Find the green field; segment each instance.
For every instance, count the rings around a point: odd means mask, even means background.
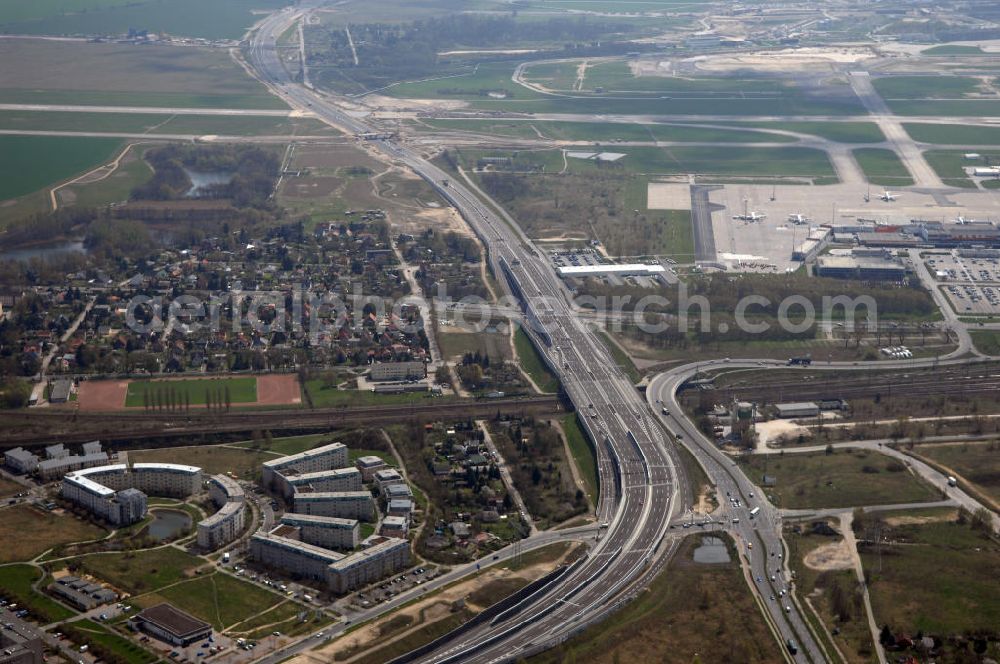
[[[971,330],[970,334],[977,350],[988,355],[1000,355],[1000,332],[989,330]]]
[[[74,205],[84,207],[102,207],[113,203],[127,201],[132,190],[137,186],[146,182],[153,175],[153,170],[141,156],[142,148],[133,147],[119,163],[118,167],[110,176],[95,182],[70,185],[61,189],[58,194],[61,206]]]
[[[782,96],[786,94],[794,95],[795,91],[776,80],[726,78],[720,77],[688,78],[669,76],[634,76],[628,64],[623,61],[610,61],[587,66],[580,91],[595,92],[601,89],[610,94],[660,92],[675,95],[691,95],[703,98],[717,97],[725,99],[737,98],[744,99],[749,95]],[[575,90],[578,62],[569,62],[531,64],[524,70],[524,80],[529,83],[537,83],[548,89],[566,92]]]
[[[231,472],[244,479],[253,480],[259,475],[261,462],[275,458],[273,453],[224,445],[201,445],[196,447],[174,448],[165,448],[130,452],[130,458],[135,461],[144,462],[175,462],[179,457],[183,458],[184,463],[200,467],[209,474],[227,473]]]
[[[75,641],[79,641],[79,645],[88,644],[92,650],[102,650],[128,664],[147,664],[158,660],[157,656],[122,636],[112,633],[102,625],[86,619],[71,623],[71,631],[65,632]]]
[[[609,122],[602,123],[590,122],[537,121],[521,120],[482,120],[431,119],[422,121],[434,128],[464,130],[498,136],[508,136],[516,138],[536,138],[540,136],[551,139],[567,141],[702,142],[746,143],[755,142],[795,142],[794,138],[782,135],[736,129],[687,126],[683,124],[648,124]],[[778,129],[784,128],[775,125],[769,128]]]
[[[338,135],[337,131],[315,119],[274,117],[148,114],[63,112],[0,111],[0,129],[26,131],[65,131],[105,133],[225,135]]]
[[[879,143],[887,140],[877,124],[869,122],[827,122],[817,121],[815,122],[738,122],[733,125],[768,129],[783,130],[811,135],[841,143]]]
[[[975,183],[968,176],[964,169],[968,167],[979,166],[984,166],[988,163],[1000,163],[1000,153],[994,152],[990,153],[982,152],[983,160],[975,161],[964,159],[964,150],[930,150],[923,153],[925,158],[928,163],[942,179],[946,185],[968,188],[975,188]]]
[[[920,100],[941,99],[952,100],[976,91],[978,84],[977,80],[970,77],[948,76],[887,76],[873,79],[873,84],[879,94],[888,101],[903,99]],[[935,114],[928,110],[927,115]]]
[[[913,452],[928,458],[953,472],[964,481],[973,485],[982,493],[1000,504],[1000,446],[994,442],[984,442],[982,443],[945,444],[933,444],[921,445]]]
[[[2,135],[0,139],[0,154],[4,155],[0,163],[0,200],[5,200],[29,194],[42,188],[83,173],[109,161],[122,145],[120,139],[72,137],[29,136]]]
[[[950,56],[969,55],[979,55],[985,53],[979,46],[973,46],[953,44],[944,44],[922,50],[920,54],[927,55],[946,55]]]
[[[134,381],[129,383],[125,403],[126,407],[142,407],[156,403],[156,399],[168,400],[172,396],[177,404],[205,405],[210,399],[217,404],[221,395],[223,405],[227,402],[234,404],[257,402],[257,379],[253,377],[234,377],[232,378],[163,380],[151,381]]]
[[[159,589],[182,580],[191,574],[193,570],[205,562],[174,547],[168,546],[134,553],[101,553],[88,555],[79,559],[83,570],[111,584],[119,589],[133,594],[144,593]]]
[[[803,453],[776,455],[756,455],[740,459],[740,464],[751,477],[758,478],[765,474],[776,477],[776,486],[767,490],[776,505],[783,508],[830,508],[932,501],[940,498],[941,493],[909,473],[900,462],[881,454],[867,451],[851,451],[844,449],[833,454],[817,453]]]
[[[853,151],[854,156],[863,170],[868,181],[873,184],[895,187],[908,186],[913,185],[913,180],[908,171],[899,158],[895,151],[888,149],[876,148],[861,148]]]
[[[211,39],[236,39],[259,18],[251,12],[256,9],[276,9],[288,4],[283,0],[256,0],[252,4],[241,0],[212,0],[208,2],[197,0],[34,0],[30,2],[4,2],[0,7],[0,30],[13,33],[47,35],[103,35],[124,33],[134,27],[175,35]]]
[[[739,662],[746,664],[783,661],[779,644],[775,642],[740,570],[735,546],[727,536],[721,535],[730,553],[730,562],[719,564],[701,564],[693,562],[693,551],[700,543],[702,536],[692,536],[684,540],[664,571],[656,576],[647,592],[640,593],[633,602],[561,645],[526,660],[531,664],[562,664],[566,662],[592,662],[596,664],[611,664],[619,662],[654,662],[666,664],[689,664],[693,662]]]
[[[922,100],[902,99],[900,100],[886,100],[891,110],[898,115],[905,116],[973,117],[1000,117],[1000,99],[967,99],[945,100]]]
[[[595,152],[603,151],[625,153],[625,157],[610,165],[593,160],[567,158],[566,169],[569,173],[631,172],[658,175],[694,174],[724,176],[744,176],[765,177],[786,176],[824,178],[836,178],[835,173],[825,152],[816,149],[796,147],[767,148],[749,147],[665,147],[596,145],[586,151]],[[515,169],[540,168],[546,172],[560,172],[563,167],[562,153],[557,150],[523,151],[513,154],[509,151],[485,151],[463,150],[461,154],[466,164],[472,166],[483,156],[512,156]]]
[[[16,564],[0,566],[0,595],[12,603],[16,603],[29,611],[32,618],[43,624],[67,619],[75,615],[74,612],[51,599],[47,596],[33,590],[32,585],[41,578],[42,574],[38,568],[24,564]]]
[[[598,497],[599,487],[598,473],[593,449],[575,414],[564,416],[562,423],[567,443],[578,471],[586,487],[587,494],[592,504],[596,503]]]
[[[881,557],[875,547],[859,547],[869,588],[875,620],[880,625],[887,624],[897,632],[947,636],[980,632],[992,633],[1000,622],[1000,602],[996,601],[996,572],[1000,567],[1000,551],[995,540],[954,521],[898,526],[881,529],[887,544],[881,548]],[[997,642],[993,641],[993,656],[997,655]],[[962,661],[944,658],[939,661]]]
[[[606,95],[586,91],[570,95],[542,93],[514,83],[511,79],[515,65],[509,62],[481,64],[467,73],[395,85],[382,92],[398,98],[443,99],[463,100],[480,109],[536,113],[587,113],[632,115],[639,114],[717,114],[737,116],[744,115],[845,115],[861,113],[863,109],[855,95],[846,94],[824,98],[813,97],[782,87],[775,91],[775,84],[766,81],[761,84],[772,92],[762,92],[763,97],[746,96],[742,91],[751,85],[748,81],[717,79],[669,79],[655,80],[656,86],[652,90]],[[510,95],[505,99],[490,99],[483,91],[502,91]],[[667,90],[664,86],[673,86],[673,90]]]
[[[559,382],[544,363],[528,336],[519,326],[514,339],[518,355],[520,367],[530,376],[543,392],[553,393],[559,389]]]
[[[958,124],[942,124],[904,123],[904,128],[914,141],[932,144],[944,144],[978,146],[993,146],[1000,145],[1000,127],[987,127]]]
[[[151,45],[139,47],[123,44],[17,39],[0,40],[0,62],[19,62],[19,67],[0,67],[0,103],[60,104],[75,105],[193,107],[263,109],[288,109],[287,105],[252,78],[221,49]]]
[[[256,614],[267,610],[281,602],[282,596],[223,573],[217,573],[204,576],[135,598],[135,602],[141,606],[148,607],[165,601],[211,624],[220,631],[245,620]]]

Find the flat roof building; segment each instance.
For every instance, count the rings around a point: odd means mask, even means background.
[[[423,362],[411,361],[405,362],[387,362],[374,364],[370,371],[370,380],[375,381],[404,380],[419,380],[426,377],[426,364]]]
[[[6,467],[16,474],[29,474],[35,471],[39,463],[39,457],[32,453],[19,447],[4,452],[4,462]]]
[[[560,277],[574,277],[578,278],[594,276],[653,276],[665,274],[666,270],[661,264],[598,264],[594,265],[582,265],[560,266],[556,269]]]
[[[814,417],[819,415],[820,411],[819,407],[816,403],[810,402],[800,402],[796,403],[788,403],[774,404],[779,418],[787,418]]]
[[[200,620],[178,609],[167,603],[161,603],[140,612],[131,619],[133,623],[142,630],[159,639],[176,646],[185,646],[211,636],[212,628],[210,624]]]
[[[42,633],[32,625],[19,619],[10,611],[6,609],[0,609],[0,664],[41,664],[45,663],[44,652],[44,642]]]
[[[306,473],[348,467],[348,448],[338,441],[315,449],[264,462],[262,466],[262,483],[267,487],[274,488],[277,479],[276,475],[292,471],[300,473]]]
[[[297,493],[294,497],[294,509],[295,513],[369,521],[374,520],[375,510],[375,505],[371,494],[366,491],[354,491],[350,492],[331,492]]]
[[[300,577],[323,581],[327,581],[327,570],[331,564],[343,559],[344,555],[325,548],[273,533],[257,533],[252,536],[250,542],[250,554],[252,559],[264,565],[282,570]],[[289,526],[279,526],[278,531]]]
[[[360,457],[356,460],[355,464],[362,474],[362,481],[367,482],[372,480],[373,475],[376,471],[386,467],[387,465],[383,459],[377,456],[369,455]]]
[[[900,262],[886,258],[866,256],[862,257],[828,256],[821,256],[816,259],[815,272],[816,276],[846,279],[856,279],[868,281],[891,282],[899,282],[906,279],[906,269]]]
[[[50,393],[49,402],[55,404],[69,402],[72,385],[72,381],[65,379],[59,379],[52,382]]]
[[[65,456],[50,458],[40,461],[36,469],[39,476],[43,481],[50,481],[67,473],[77,470],[106,465],[109,460],[108,456],[104,451],[96,454],[88,454],[76,456]]]
[[[298,539],[306,543],[330,549],[354,549],[359,545],[360,527],[358,520],[302,514],[286,513],[281,518],[280,523],[294,527],[298,529]]]
[[[310,491],[318,492],[357,491],[362,490],[362,473],[356,467],[348,467],[304,473],[294,471],[287,473],[279,473],[275,475],[275,485],[288,500],[294,493]]]
[[[341,594],[346,593],[405,568],[409,564],[410,556],[409,542],[405,539],[380,537],[374,539],[369,547],[344,558],[330,565],[328,572],[328,583],[332,591]]]

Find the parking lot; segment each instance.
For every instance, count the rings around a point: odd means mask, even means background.
[[[955,252],[928,255],[925,259],[928,269],[942,285],[940,287],[959,314],[974,315],[1000,315],[1000,258],[964,257]]]
[[[437,577],[440,573],[439,568],[431,566],[415,568],[355,594],[347,598],[348,605],[353,609],[359,611],[389,600],[403,592]]]

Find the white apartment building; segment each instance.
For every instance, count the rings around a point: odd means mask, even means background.
[[[198,493],[202,485],[202,473],[200,468],[186,465],[166,463],[136,463],[132,465],[133,487],[152,495],[169,497],[182,498]]]
[[[377,456],[367,455],[357,459],[355,463],[356,467],[361,471],[363,481],[368,482],[372,481],[375,472],[388,466],[383,459]]]
[[[245,492],[237,481],[221,474],[210,477],[208,481],[209,495],[213,503],[219,508],[216,513],[199,522],[197,528],[197,542],[200,548],[207,550],[214,550],[236,539],[245,527]]]
[[[265,462],[262,467],[262,483],[267,487],[274,486],[276,474],[292,471],[300,473],[309,473],[324,470],[329,470],[348,466],[348,448],[341,443],[337,442],[296,454]]]
[[[360,491],[362,487],[362,473],[356,468],[348,467],[304,473],[279,473],[275,475],[276,484],[288,500],[297,492],[303,491],[326,492]]]
[[[298,539],[306,543],[330,549],[356,549],[359,543],[360,531],[359,521],[355,520],[302,514],[284,514],[280,520],[281,524],[291,526],[298,529]]]
[[[375,514],[375,503],[370,493],[366,491],[351,491],[347,492],[331,492],[297,493],[294,498],[294,513],[368,521],[374,520]]]
[[[276,530],[266,534],[258,533],[252,536],[250,542],[250,555],[253,560],[269,567],[279,569],[298,576],[316,580],[327,581],[329,565],[343,559],[343,555],[318,546],[308,544],[279,534],[286,526],[280,526]]]
[[[83,507],[97,516],[114,524],[129,524],[140,520],[146,515],[147,505],[146,498],[148,494],[172,497],[186,497],[198,492],[201,487],[201,468],[171,464],[144,463],[135,465],[131,468],[124,464],[119,464],[87,467],[67,473],[63,478],[61,494],[66,499]],[[60,457],[49,461],[63,461],[77,459],[81,457]],[[106,458],[106,453],[99,454]]]
[[[405,539],[391,538],[375,538],[371,546],[341,559],[329,565],[327,581],[331,590],[339,594],[346,593],[404,568],[409,564],[410,552],[409,542]]]

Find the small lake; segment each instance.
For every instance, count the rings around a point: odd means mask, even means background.
[[[191,526],[192,522],[191,516],[185,512],[163,509],[157,509],[149,513],[155,518],[148,526],[148,533],[150,537],[157,541],[162,541],[176,536]]]
[[[199,196],[209,187],[216,185],[228,184],[233,178],[234,174],[230,172],[220,171],[213,172],[197,171],[185,168],[184,170],[192,182],[192,187],[185,193],[185,197],[190,198],[194,198]]]
[[[60,242],[40,244],[21,248],[0,251],[0,261],[27,261],[33,258],[49,258],[66,254],[87,252],[82,240],[66,240]]]

